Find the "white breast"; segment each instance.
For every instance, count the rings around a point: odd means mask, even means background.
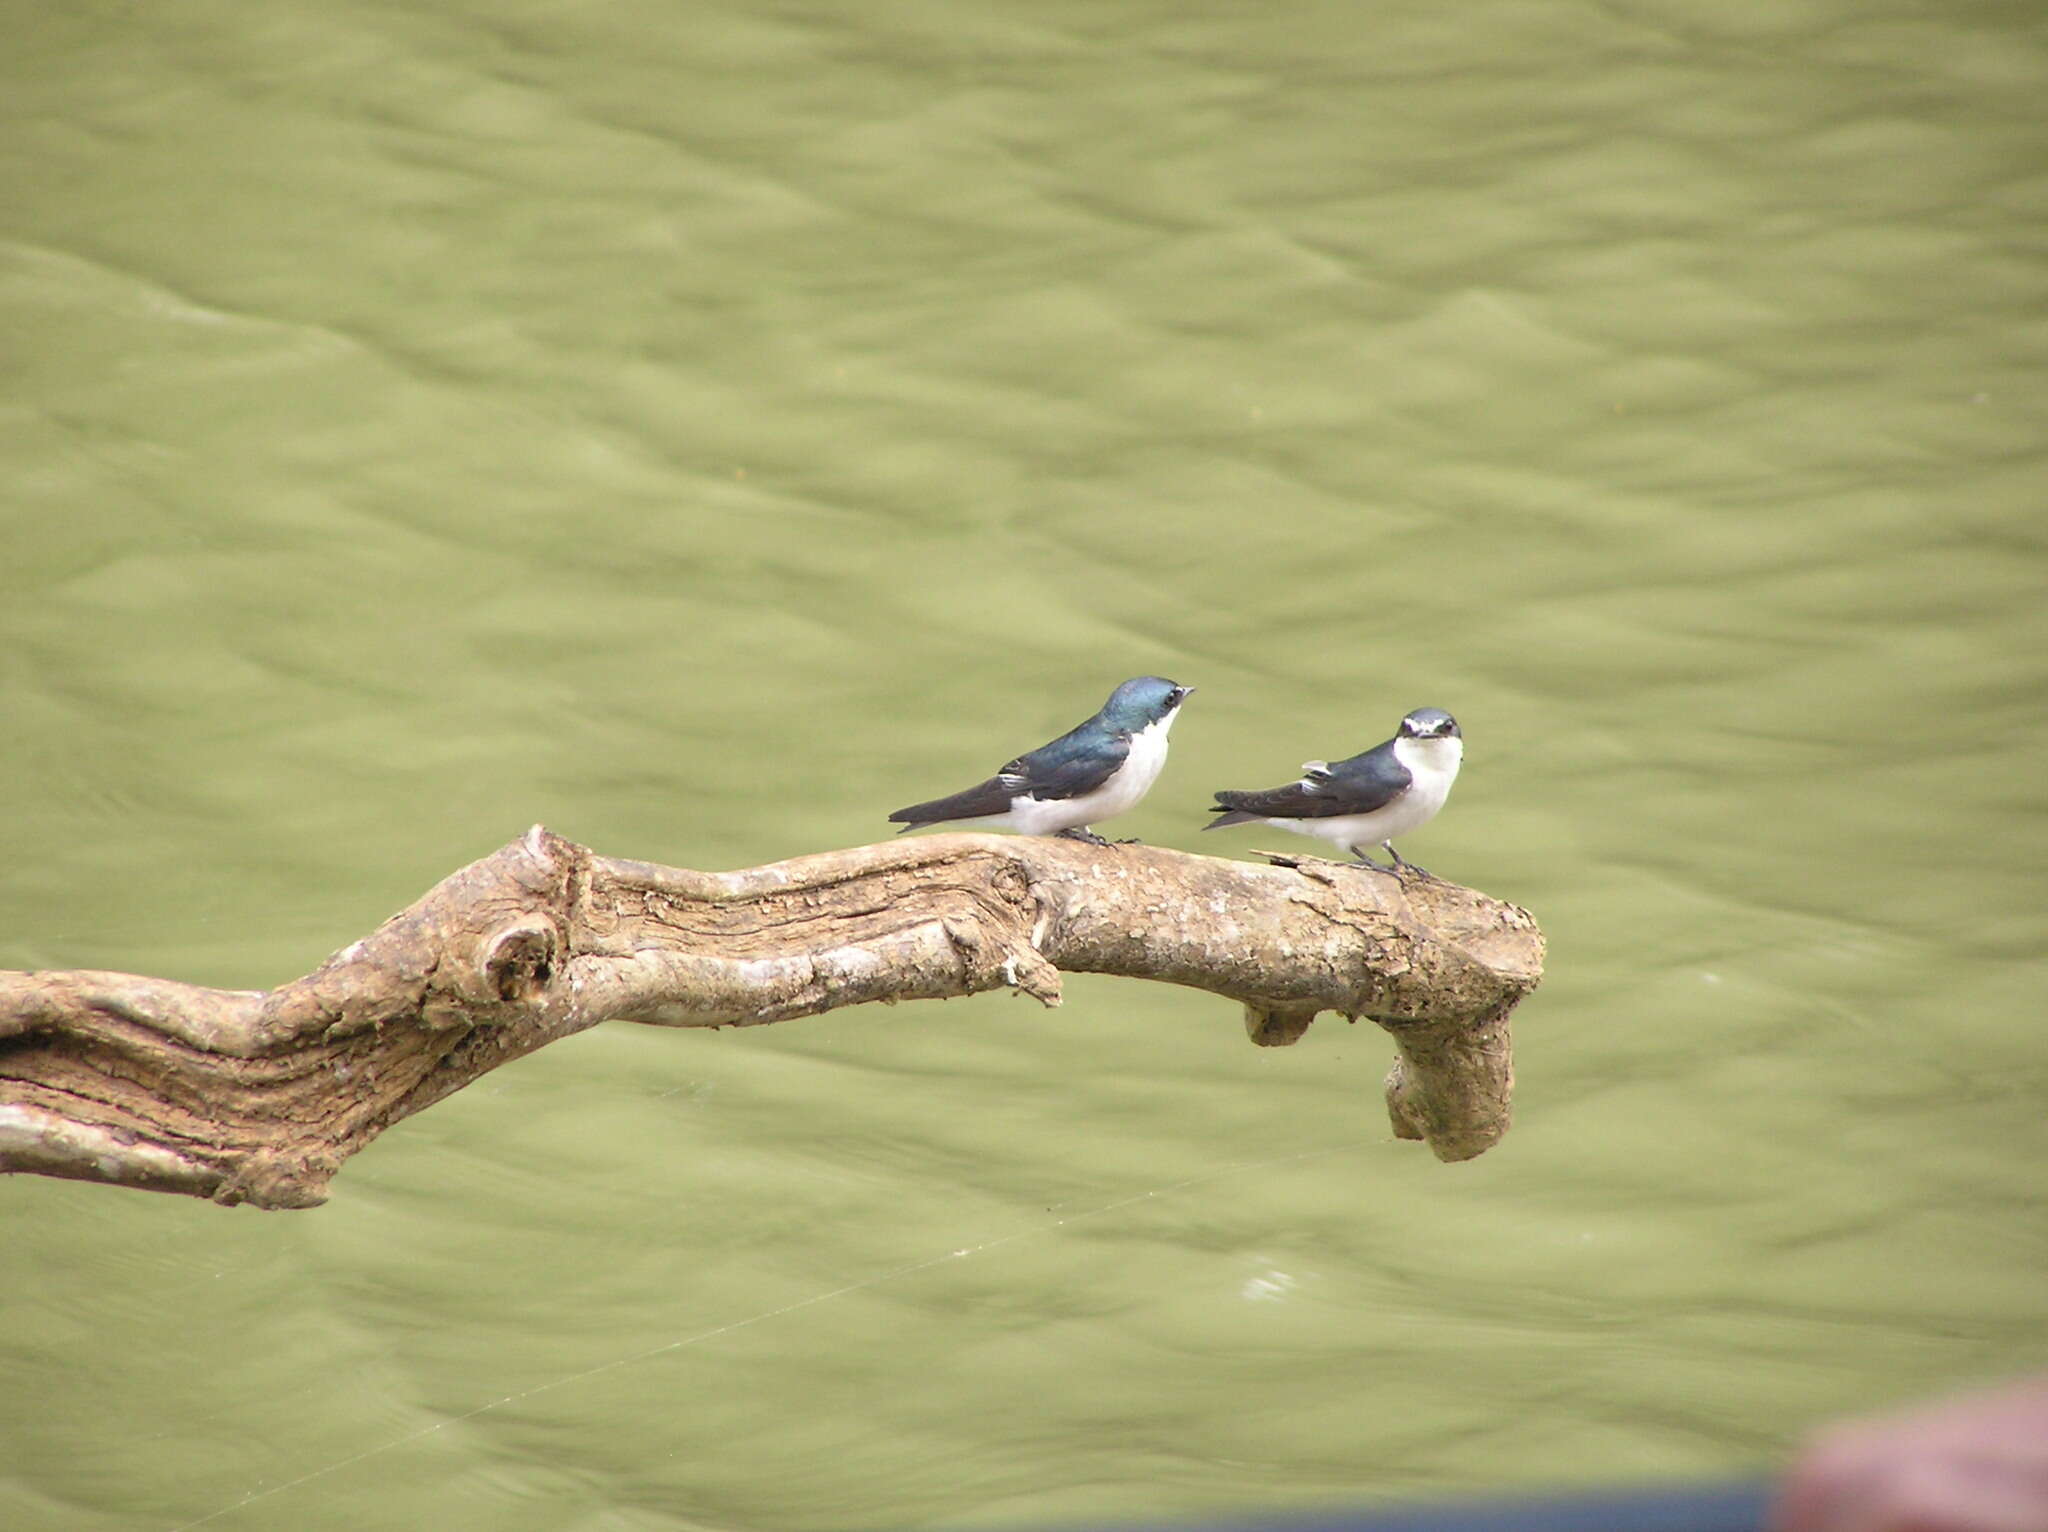
[[[1462,760],[1462,739],[1455,737],[1431,739],[1398,739],[1395,744],[1395,755],[1413,778],[1411,787],[1391,809],[1399,811],[1400,827],[1387,833],[1383,838],[1389,838],[1425,824],[1441,810],[1456,779]]]
[[[1025,834],[1046,835],[1065,829],[1094,825],[1132,809],[1153,786],[1167,761],[1168,735],[1179,710],[1175,712],[1131,735],[1125,763],[1100,787],[1086,795],[1052,801],[1018,800],[1009,818]]]
[[[1452,738],[1427,740],[1401,739],[1395,743],[1395,754],[1413,778],[1409,789],[1374,813],[1306,819],[1273,819],[1269,822],[1293,832],[1329,841],[1345,849],[1375,846],[1407,834],[1432,820],[1445,804],[1462,760],[1462,740]]]

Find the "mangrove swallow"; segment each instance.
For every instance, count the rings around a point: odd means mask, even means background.
[[[1090,827],[1135,807],[1155,782],[1167,758],[1168,735],[1182,703],[1194,688],[1146,675],[1119,684],[1097,715],[1049,743],[1010,761],[994,777],[949,796],[897,810],[887,817],[912,829],[943,822],[1011,829],[1027,835],[1057,835],[1102,844]]]
[[[1462,760],[1462,736],[1455,718],[1439,708],[1419,708],[1404,718],[1395,737],[1362,753],[1334,763],[1304,762],[1301,780],[1266,791],[1217,791],[1214,812],[1220,815],[1203,829],[1261,821],[1295,833],[1330,841],[1379,871],[1430,873],[1400,857],[1391,841],[1428,823],[1444,805]],[[1390,869],[1367,857],[1364,847],[1382,845],[1394,861]]]

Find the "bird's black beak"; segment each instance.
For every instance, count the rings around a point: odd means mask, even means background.
[[[1185,701],[1188,696],[1192,695],[1196,688],[1191,686],[1176,686],[1174,692],[1174,705],[1178,706]]]

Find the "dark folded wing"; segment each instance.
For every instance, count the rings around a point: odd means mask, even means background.
[[[890,822],[906,823],[913,826],[956,819],[984,817],[1008,812],[1017,789],[1009,785],[1003,777],[998,776],[949,796],[897,810],[888,816]]]
[[[1370,813],[1386,805],[1409,787],[1413,778],[1394,755],[1390,743],[1328,766],[1318,762],[1307,763],[1304,779],[1264,791],[1218,791],[1215,795],[1219,811],[1235,811],[1263,817],[1308,819]]]
[[[1102,786],[1124,763],[1130,752],[1129,738],[1109,735],[1086,725],[1006,764],[996,780],[1009,784],[1011,792],[1028,793],[1039,800],[1059,800],[1082,796]]]
[[[1223,813],[1234,811],[1249,817],[1307,818],[1319,817],[1336,811],[1325,805],[1310,785],[1299,782],[1268,790],[1216,790],[1214,812]]]

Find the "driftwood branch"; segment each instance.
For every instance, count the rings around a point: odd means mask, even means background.
[[[316,1206],[339,1165],[381,1131],[508,1061],[606,1020],[707,1027],[774,1022],[868,1001],[942,998],[1008,987],[1057,1005],[1061,970],[1156,979],[1239,1000],[1254,1043],[1293,1044],[1321,1010],[1374,1019],[1394,1037],[1399,1056],[1385,1088],[1394,1131],[1453,1161],[1481,1154],[1507,1130],[1512,1079],[1508,1014],[1541,977],[1542,937],[1528,913],[1453,884],[1391,877],[1313,860],[1262,866],[1151,848],[959,833],[893,841],[728,873],[704,873],[598,856],[539,827],[458,873],[306,977],[268,991],[226,991],[101,971],[0,972],[0,1168],[281,1208]]]

